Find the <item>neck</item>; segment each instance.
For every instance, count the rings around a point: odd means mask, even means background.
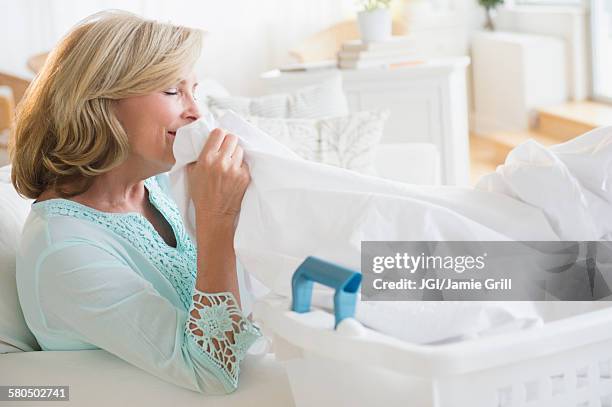
[[[143,163],[136,157],[129,157],[125,162],[109,171],[96,177],[91,187],[84,193],[75,198],[103,210],[121,211],[126,210],[133,210],[142,204],[145,195],[144,180],[163,171],[156,171]]]

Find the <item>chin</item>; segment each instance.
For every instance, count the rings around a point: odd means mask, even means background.
[[[174,164],[165,163],[160,169],[160,173],[166,172],[170,171]]]
[[[173,155],[171,158],[165,160],[164,163],[165,164],[165,168],[164,172],[166,172],[170,170],[174,165],[176,162],[176,160]]]
[[[173,167],[175,163],[175,159],[173,157],[169,158],[168,157],[164,157],[150,162],[151,165],[153,165],[157,174],[167,172]]]

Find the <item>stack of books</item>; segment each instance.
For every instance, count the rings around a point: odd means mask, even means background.
[[[338,53],[338,67],[342,69],[357,69],[396,66],[401,66],[422,63],[423,59],[418,57],[412,38],[407,36],[395,36],[388,40],[383,42],[363,42],[360,40],[353,40],[345,42]]]

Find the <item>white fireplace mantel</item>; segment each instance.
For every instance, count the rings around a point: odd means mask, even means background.
[[[343,82],[343,86],[351,112],[378,109],[389,109],[391,114],[385,127],[382,143],[413,142],[426,142],[436,144],[440,154],[442,183],[454,185],[469,185],[469,138],[467,117],[466,69],[470,62],[469,57],[458,57],[428,61],[424,63],[400,68],[381,68],[349,70],[329,69],[295,72],[268,71],[261,76],[266,91],[270,93],[294,91],[299,88],[321,82],[334,75],[341,75]]]

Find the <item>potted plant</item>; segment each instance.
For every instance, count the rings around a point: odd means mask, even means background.
[[[392,32],[392,18],[390,8],[390,4],[391,0],[359,0],[358,3],[361,9],[358,14],[358,24],[362,42],[384,41],[390,39]]]
[[[504,3],[504,0],[478,0],[478,2],[481,6],[485,8],[486,14],[486,22],[484,28],[491,31],[495,29],[493,21],[493,13],[496,8]]]

